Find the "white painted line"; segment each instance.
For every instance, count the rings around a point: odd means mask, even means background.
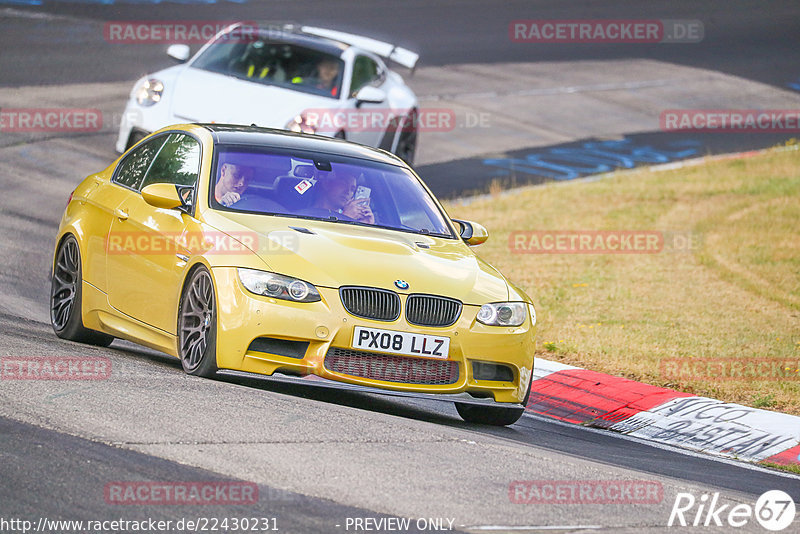
[[[503,92],[497,91],[451,93],[417,96],[421,100],[429,100],[433,101],[444,100],[454,100],[464,98],[491,99],[510,96],[514,97],[521,96],[542,96],[591,92],[622,90],[632,90],[681,84],[685,80],[675,79],[661,79],[642,81],[581,85],[519,90]],[[711,75],[706,78],[712,79]]]
[[[581,368],[536,357],[534,363],[533,380],[537,380],[556,372],[575,369],[579,369]]]
[[[612,426],[611,430],[661,442],[747,461],[761,461],[800,444],[800,417],[782,413],[763,410],[703,397],[686,397],[673,399],[653,408],[638,413],[631,417]]]
[[[61,15],[41,12],[27,11],[11,8],[0,9],[0,16],[41,20],[56,20],[73,21],[88,22],[92,19],[82,19],[77,17],[65,15]]]
[[[569,428],[579,427],[585,431],[625,440],[659,449],[697,458],[709,460],[728,465],[778,476],[789,479],[800,481],[800,475],[784,471],[770,469],[757,464],[715,455],[707,452],[703,453],[673,445],[647,439],[628,434],[623,434],[602,429],[569,423],[526,411],[523,415],[536,420]]]
[[[479,526],[459,525],[459,529],[467,530],[490,531],[529,531],[552,530],[563,530],[567,531],[574,530],[593,530],[600,529],[605,527],[598,525],[556,525],[534,526],[505,526],[495,525]]]

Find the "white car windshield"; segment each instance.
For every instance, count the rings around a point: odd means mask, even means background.
[[[218,146],[215,171],[210,198],[213,209],[322,220],[340,223],[375,226],[409,232],[451,238],[455,236],[446,222],[444,215],[430,194],[410,171],[402,167],[373,161],[322,154],[273,149],[257,149],[252,147]]]
[[[211,44],[207,49],[192,62],[191,67],[214,72],[261,84],[276,85],[296,90],[339,99],[345,62],[335,56],[319,50],[288,43],[253,38],[245,40],[234,40],[220,39]]]

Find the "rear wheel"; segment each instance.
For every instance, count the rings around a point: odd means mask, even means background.
[[[463,403],[454,403],[459,414],[466,422],[498,426],[505,426],[510,425],[518,421],[524,412],[523,405],[515,405],[512,407],[488,406]]]
[[[400,135],[395,153],[399,157],[409,165],[413,165],[417,144],[417,114],[414,110],[405,120],[402,125]]]
[[[125,150],[127,150],[136,144],[148,135],[146,133],[139,130],[133,129],[130,134],[126,145]]]
[[[211,377],[215,375],[217,370],[216,361],[216,310],[214,290],[210,273],[206,268],[200,267],[194,271],[185,285],[179,306],[178,323],[178,349],[183,368],[187,374],[204,377]]]
[[[81,312],[82,302],[82,270],[79,246],[74,236],[70,235],[63,240],[58,249],[51,282],[50,303],[50,314],[52,327],[57,336],[73,341],[103,346],[109,346],[114,338],[109,335],[85,328],[82,322]]]

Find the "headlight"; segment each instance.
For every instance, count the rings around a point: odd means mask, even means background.
[[[316,133],[317,127],[316,121],[310,120],[304,115],[301,114],[296,116],[286,124],[285,129],[299,133],[303,133],[312,134]]]
[[[164,84],[159,80],[152,78],[145,78],[135,90],[135,97],[138,104],[145,107],[151,106],[157,103],[161,100],[164,88]]]
[[[255,294],[297,302],[315,302],[321,300],[318,290],[310,283],[283,275],[250,269],[238,268],[239,279],[247,290]]]
[[[518,326],[522,324],[526,317],[526,312],[527,304],[523,302],[504,302],[498,303],[484,304],[479,310],[476,318],[480,322],[486,325],[493,326]]]

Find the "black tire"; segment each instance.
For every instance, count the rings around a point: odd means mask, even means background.
[[[51,324],[56,335],[61,338],[73,341],[101,346],[108,346],[114,340],[113,336],[85,328],[82,322],[82,267],[79,247],[76,238],[69,234],[61,243],[56,254],[56,260],[51,281],[50,302],[50,314]]]
[[[395,154],[410,166],[413,166],[417,145],[417,129],[416,125],[417,119],[415,110],[402,122],[400,136],[395,152]]]
[[[148,135],[142,131],[136,130],[132,130],[129,136],[125,149],[126,151],[136,144]]]
[[[199,267],[192,272],[185,285],[181,297],[178,313],[178,351],[184,371],[190,375],[208,378],[213,377],[218,369],[216,363],[216,340],[217,324],[216,303],[213,284],[209,271],[204,267]]]
[[[524,405],[515,405],[511,407],[489,406],[460,403],[456,402],[455,406],[459,414],[466,422],[480,424],[499,426],[505,426],[513,424],[519,420],[524,412]]]

